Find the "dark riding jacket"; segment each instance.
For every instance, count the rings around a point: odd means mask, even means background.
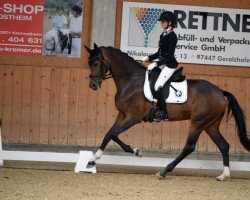
[[[158,50],[156,53],[149,56],[149,62],[158,58],[160,60],[156,62],[158,67],[164,64],[168,66],[170,68],[176,68],[178,65],[178,63],[174,55],[177,42],[177,37],[174,31],[171,31],[173,30],[167,32],[165,31],[160,35],[159,46]]]

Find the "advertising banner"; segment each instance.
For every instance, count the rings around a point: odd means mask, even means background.
[[[0,54],[36,55],[39,56],[55,56],[79,58],[81,54],[82,21],[82,14],[83,0],[66,0],[62,1],[54,0],[38,0],[34,1],[26,0],[1,0],[0,5]]]
[[[189,63],[238,66],[243,66],[250,67],[250,10],[207,7],[177,5],[159,4],[144,3],[124,2],[123,5],[122,26],[121,37],[121,50],[128,53],[128,54],[136,59],[139,59],[143,56],[149,55],[157,52],[159,37],[163,30],[162,29],[158,19],[160,15],[163,11],[171,11],[175,13],[177,17],[177,26],[174,30],[178,38],[178,41],[175,53],[178,62],[183,63]]]
[[[53,56],[68,57],[79,58],[81,54],[81,49],[82,27],[82,16],[83,0],[66,0],[62,1],[54,0],[45,0],[44,30],[43,50],[42,54],[45,56]]]
[[[44,8],[44,0],[35,0],[37,1],[23,0],[18,1],[14,0],[1,0],[0,5],[0,54],[10,54],[33,55],[42,55],[42,44],[43,30]]]

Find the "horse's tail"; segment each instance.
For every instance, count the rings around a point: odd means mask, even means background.
[[[238,102],[234,96],[234,95],[226,91],[223,91],[224,96],[227,97],[229,103],[228,104],[228,113],[227,117],[229,117],[229,113],[230,115],[231,111],[235,119],[237,127],[238,127],[238,133],[241,143],[247,151],[250,151],[250,141],[248,137],[247,138],[246,123],[246,119],[244,114]]]

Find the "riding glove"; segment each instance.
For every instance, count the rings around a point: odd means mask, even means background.
[[[141,61],[144,62],[149,60],[149,57],[147,56],[143,56],[145,57],[142,57]]]
[[[149,71],[153,69],[158,65],[156,64],[158,63],[155,62],[151,63],[149,66],[148,64],[147,70]]]

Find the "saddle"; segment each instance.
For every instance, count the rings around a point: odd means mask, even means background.
[[[169,95],[170,87],[171,87],[175,90],[176,90],[171,84],[171,82],[181,82],[185,80],[186,79],[185,75],[182,74],[183,70],[183,67],[179,67],[181,68],[178,68],[164,85],[163,88],[165,98],[167,99]],[[154,89],[154,86],[160,74],[161,70],[162,69],[158,68],[155,67],[149,74],[149,78],[150,88],[154,99],[156,99],[156,93]]]
[[[179,67],[164,85],[163,87],[163,91],[166,103],[184,103],[187,99],[187,83],[185,75],[182,74],[183,70],[183,67]],[[154,122],[155,120],[155,114],[157,110],[156,101],[157,103],[157,95],[154,89],[154,87],[159,75],[160,75],[161,69],[157,68],[154,68],[151,72],[147,71],[146,72],[145,80],[144,85],[144,94],[147,99],[152,102],[152,106],[148,114],[145,116],[144,121],[147,122]]]

